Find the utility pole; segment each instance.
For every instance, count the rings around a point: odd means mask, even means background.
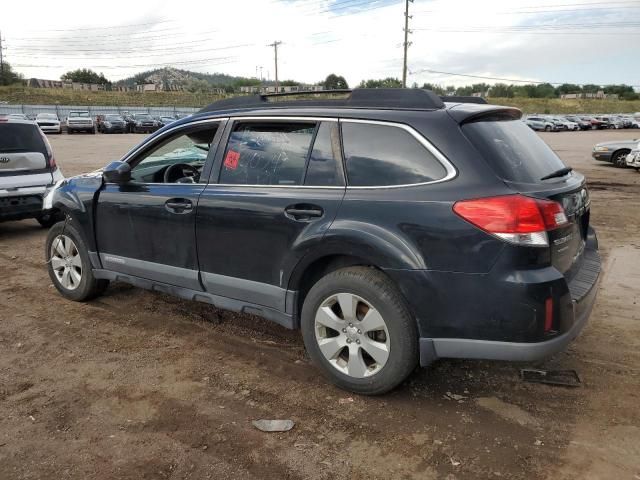
[[[404,49],[403,66],[402,83],[402,87],[406,89],[407,71],[407,61],[408,47],[410,46],[411,42],[408,41],[408,36],[411,32],[408,27],[409,27],[409,19],[412,18],[409,14],[409,4],[413,2],[413,0],[405,0],[405,9],[404,14],[405,18],[404,29],[404,44],[403,42]]]
[[[278,46],[283,43],[280,41],[273,41],[275,42],[266,46],[270,46],[274,47],[275,61],[275,85],[276,93],[279,93],[278,71]]]
[[[0,80],[4,78],[4,64],[3,53],[2,38],[2,34],[0,30]]]

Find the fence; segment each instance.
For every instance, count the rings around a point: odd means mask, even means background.
[[[78,106],[56,105],[16,105],[0,104],[0,115],[5,114],[24,114],[33,119],[39,113],[54,113],[62,120],[66,119],[70,111],[89,111],[91,116],[95,118],[97,115],[112,114],[122,114],[126,112],[132,113],[148,113],[152,116],[156,117],[165,116],[188,115],[197,112],[199,108],[179,107],[169,106],[165,107],[103,106]]]

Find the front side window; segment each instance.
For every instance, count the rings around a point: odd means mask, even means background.
[[[388,186],[414,184],[434,181],[444,178],[448,172],[438,159],[409,132],[396,126],[364,123],[342,122],[343,143],[348,182],[349,186]]]
[[[315,122],[241,122],[235,125],[229,139],[221,170],[219,183],[224,184],[259,185],[284,185],[288,186],[301,185],[303,180],[306,162],[316,127]]]
[[[196,183],[200,181],[200,174],[205,163],[216,133],[217,125],[209,125],[203,127],[192,128],[171,136],[167,139],[163,140],[149,151],[144,153],[132,162],[132,181],[144,183]]]

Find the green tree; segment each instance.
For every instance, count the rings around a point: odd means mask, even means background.
[[[328,75],[325,80],[323,85],[325,89],[330,90],[343,89],[347,89],[349,88],[348,84],[346,80],[343,76],[339,76],[332,73],[332,74]]]
[[[508,98],[513,98],[514,92],[513,85],[510,85],[502,83],[499,83],[492,86],[489,91],[491,97]]]
[[[422,87],[421,88],[426,90],[430,90],[434,92],[435,94],[440,95],[445,95],[446,93],[446,89],[440,85],[428,83],[423,83]]]
[[[97,73],[92,70],[88,69],[75,69],[77,70],[70,71],[66,73],[61,76],[61,80],[66,81],[85,83],[102,84],[110,84],[111,82],[101,73]]]
[[[3,62],[3,68],[1,73],[0,71],[0,85],[9,85],[20,82],[23,78],[21,74],[14,72],[10,64],[6,62]]]
[[[203,79],[192,79],[187,82],[185,87],[188,92],[195,93],[206,93],[210,92],[211,88],[211,84]]]
[[[376,79],[362,80],[360,84],[359,83],[359,88],[402,88],[402,83],[398,78],[388,77],[384,79]]]

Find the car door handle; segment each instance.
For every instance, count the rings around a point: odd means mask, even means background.
[[[296,205],[285,208],[285,212],[286,216],[294,220],[308,220],[312,218],[318,218],[323,216],[323,212],[322,208],[315,206],[305,206]]]
[[[189,213],[193,209],[193,205],[191,201],[183,199],[170,199],[165,202],[165,207],[169,212],[178,214]]]

